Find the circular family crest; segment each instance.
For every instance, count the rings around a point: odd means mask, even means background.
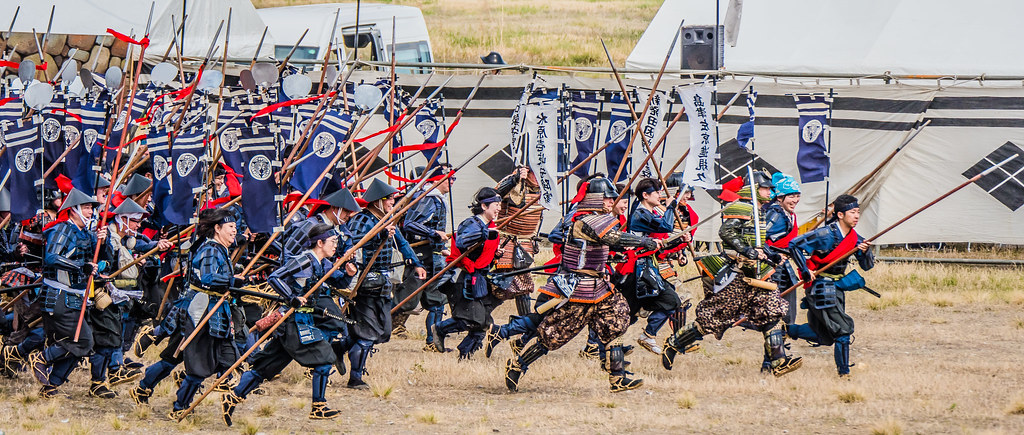
[[[118,116],[117,120],[113,128],[114,131],[118,131],[123,129],[125,125],[125,121],[128,114],[124,111],[122,111]]]
[[[234,152],[238,151],[239,147],[238,140],[238,133],[237,129],[228,129],[221,133],[220,138],[220,145],[224,151],[230,152]]]
[[[593,132],[593,125],[589,119],[584,117],[577,117],[574,122],[575,130],[575,137],[578,142],[586,141],[592,136]]]
[[[820,135],[823,129],[822,123],[818,120],[814,119],[806,123],[803,128],[801,133],[803,138],[804,142],[814,142]]]
[[[91,153],[93,147],[96,143],[98,138],[98,132],[94,129],[90,128],[85,130],[83,135],[84,139],[83,145],[85,146],[86,151]]]
[[[35,157],[34,153],[31,146],[26,146],[17,152],[15,159],[15,164],[18,171],[25,173],[32,169]]]
[[[334,152],[336,144],[336,138],[328,132],[321,132],[314,138],[313,147],[313,151],[318,156],[322,158],[327,158],[332,156]]]
[[[53,118],[49,118],[44,121],[42,128],[42,136],[45,142],[54,142],[59,138],[61,130],[62,130],[60,122]]]
[[[166,158],[158,154],[154,155],[153,162],[154,177],[158,180],[163,180],[166,176],[168,172],[169,167],[168,162]]]
[[[270,159],[261,154],[257,154],[249,162],[249,173],[252,178],[261,181],[267,180],[272,175],[272,167]]]
[[[195,155],[188,153],[180,155],[174,165],[179,176],[182,177],[186,177],[194,168],[197,164],[198,160]]]
[[[81,138],[81,134],[79,129],[73,125],[67,125],[63,127],[64,134],[64,138],[65,144],[69,147],[74,146]]]
[[[611,126],[611,139],[618,141],[621,141],[620,135],[625,131],[627,126],[625,121],[620,119],[614,122]]]
[[[425,139],[429,138],[434,132],[437,128],[437,122],[433,120],[429,119],[425,119],[416,125],[416,129],[422,134]]]

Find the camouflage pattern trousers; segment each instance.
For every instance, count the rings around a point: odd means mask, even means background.
[[[718,293],[713,293],[713,279],[703,278],[704,298],[696,307],[696,321],[704,332],[715,334],[716,338],[721,339],[724,332],[742,317],[746,316],[747,322],[759,330],[766,330],[776,325],[788,313],[788,302],[779,296],[779,290],[767,290],[749,286],[741,277],[737,277]]]
[[[538,327],[539,340],[551,351],[558,349],[570,341],[581,332],[584,327],[588,326],[596,332],[601,343],[606,345],[626,332],[630,322],[629,307],[624,297],[620,293],[616,292],[603,300],[595,304],[570,302],[554,310],[543,319]]]

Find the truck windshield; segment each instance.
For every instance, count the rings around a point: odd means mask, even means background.
[[[314,60],[318,59],[318,47],[299,46],[292,56],[291,60]],[[292,47],[291,45],[275,45],[275,58],[282,60],[288,55]]]
[[[429,46],[426,41],[414,41],[416,42],[399,43],[395,45],[395,55],[396,61],[400,63],[405,62],[412,62],[427,63],[432,62]],[[420,74],[429,73],[429,68],[406,68],[398,67],[395,72],[402,73],[407,73]]]

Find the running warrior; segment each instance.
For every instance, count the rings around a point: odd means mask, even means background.
[[[461,270],[457,279],[457,284],[449,296],[452,307],[452,317],[433,327],[434,344],[436,352],[446,352],[444,342],[447,335],[464,331],[468,333],[458,347],[460,360],[468,359],[474,352],[482,347],[486,328],[494,323],[490,313],[502,302],[492,292],[487,274],[496,258],[502,254],[494,221],[501,210],[501,198],[493,188],[485,187],[477,192],[470,208],[474,216],[466,219],[459,226],[454,239],[455,243],[449,261],[453,261],[464,252],[469,252],[459,263]]]
[[[348,352],[351,367],[348,388],[368,389],[369,385],[363,381],[366,362],[375,345],[389,341],[392,328],[391,309],[393,305],[392,292],[395,265],[395,248],[407,264],[415,268],[418,279],[426,279],[426,271],[397,227],[392,223],[383,231],[376,234],[361,248],[364,273],[360,286],[356,289],[350,309],[355,323],[349,326],[349,334],[337,350]],[[363,200],[369,204],[352,218],[349,225],[354,239],[359,240],[366,236],[382,219],[394,210],[396,189],[375,178],[363,195]]]
[[[805,285],[806,296],[802,301],[808,311],[808,324],[790,324],[787,328],[790,337],[805,340],[822,345],[834,344],[834,358],[839,376],[845,377],[850,375],[849,351],[854,331],[854,320],[845,312],[845,292],[866,288],[864,278],[855,270],[847,273],[848,257],[843,257],[856,249],[855,255],[861,269],[868,270],[874,266],[874,257],[869,249],[871,245],[858,235],[854,229],[859,220],[860,210],[857,198],[843,194],[834,201],[833,221],[823,227],[798,237],[790,242],[790,251],[793,259],[806,281],[813,281]],[[844,258],[828,269],[820,270],[824,266],[840,258]]]
[[[222,396],[222,413],[225,424],[232,426],[232,415],[237,405],[245,400],[249,394],[263,382],[276,376],[294,360],[301,365],[312,369],[312,403],[309,419],[332,419],[339,415],[340,411],[328,408],[326,402],[326,389],[331,369],[336,357],[330,343],[328,334],[317,327],[317,319],[326,315],[318,306],[324,287],[320,287],[308,299],[304,296],[333,266],[328,258],[335,256],[340,236],[330,225],[321,223],[313,226],[308,234],[307,250],[289,260],[267,278],[270,284],[296,312],[288,317],[272,338],[252,357],[252,369],[244,373],[235,389]],[[338,270],[331,275],[327,282],[338,288],[347,288],[356,272],[355,264],[347,263],[344,271]]]
[[[791,176],[778,172],[772,175],[772,181],[774,185],[772,201],[764,205],[761,210],[766,223],[765,248],[769,255],[779,255],[781,260],[770,279],[784,289],[793,286],[798,282],[799,278],[789,261],[789,244],[797,236],[798,228],[794,211],[801,198],[800,186],[797,181]],[[790,292],[785,298],[788,305],[787,315],[783,320],[783,324],[793,324],[796,320],[798,308],[795,292]],[[766,350],[762,366],[762,371],[767,372],[771,370],[771,356]]]
[[[236,240],[236,224],[230,211],[223,209],[209,209],[202,212],[197,227],[197,236],[205,238],[192,259],[190,270],[189,289],[178,304],[182,309],[178,312],[179,334],[185,337],[191,336],[200,322],[234,284],[233,264],[228,249]],[[222,373],[237,360],[238,352],[234,344],[234,330],[231,306],[234,301],[230,297],[220,305],[181,353],[186,375],[177,392],[177,397],[168,416],[173,420],[178,420],[189,406],[204,379],[215,373]]]
[[[642,310],[648,312],[646,328],[637,340],[640,346],[657,355],[661,354],[662,350],[655,339],[662,326],[671,318],[679,318],[682,302],[673,285],[667,281],[663,275],[674,272],[668,260],[658,257],[655,252],[649,252],[634,261],[632,257],[627,263],[630,267],[619,270],[632,284],[633,292],[623,292],[631,306],[631,313]],[[678,200],[674,199],[667,206],[662,205],[662,182],[652,178],[644,178],[637,183],[634,192],[639,202],[630,218],[629,227],[630,232],[663,240],[667,239],[676,228]],[[682,233],[672,239],[677,246],[689,241],[689,233]],[[663,274],[662,269],[668,269]]]
[[[446,266],[445,259],[450,253],[446,245],[449,236],[445,231],[447,224],[449,206],[447,196],[455,177],[448,177],[408,211],[403,220],[402,229],[409,241],[414,245],[413,250],[420,261],[428,271],[428,276],[434,276]],[[416,308],[418,302],[427,312],[425,321],[426,335],[424,350],[431,351],[435,350],[433,329],[442,322],[447,298],[439,287],[451,280],[443,276],[421,292],[419,296],[400,308],[394,316],[392,335],[402,336],[408,333],[404,323]],[[406,268],[402,283],[396,292],[396,300],[403,300],[419,288],[425,281],[418,279],[413,269]],[[444,164],[426,172],[424,167],[417,167],[414,172],[415,178],[428,177],[428,180],[445,176],[451,169],[450,165]],[[414,199],[424,195],[422,190],[412,193]]]
[[[92,263],[89,257],[95,251],[97,243],[104,243],[107,235],[107,228],[101,228],[94,234],[89,230],[93,222],[94,209],[98,204],[95,199],[76,189],[72,189],[58,211],[58,219],[53,226],[45,230],[46,240],[44,262],[44,306],[43,323],[49,345],[41,352],[31,354],[30,361],[34,377],[42,384],[40,395],[50,399],[58,394],[58,390],[81,360],[93,351],[94,340],[92,324],[84,319],[79,322],[82,305],[93,301],[95,309],[105,309],[110,303],[110,298],[99,285],[94,294],[87,295],[90,277],[104,270],[107,262]],[[103,398],[115,397],[103,381],[96,382],[97,375],[94,371],[90,395]],[[81,322],[78,340],[74,338]],[[104,363],[99,369],[105,371],[107,367]]]
[[[676,354],[695,350],[697,341],[707,334],[713,334],[719,340],[732,325],[746,317],[748,327],[762,332],[765,339],[765,352],[770,354],[771,372],[777,377],[798,369],[802,362],[801,358],[786,355],[785,332],[777,326],[788,310],[787,302],[779,296],[778,285],[765,281],[773,272],[768,256],[763,248],[765,231],[764,224],[759,208],[769,200],[773,186],[766,174],[757,170],[751,174],[748,184],[737,192],[740,199],[728,204],[722,211],[723,224],[718,233],[726,249],[724,253],[702,257],[697,264],[701,272],[705,298],[697,305],[695,321],[676,330],[666,341],[662,355],[663,367],[671,371]],[[777,263],[780,259],[777,255],[770,260]]]
[[[626,376],[623,347],[620,339],[630,324],[629,307],[623,296],[614,289],[607,280],[607,264],[610,250],[641,246],[647,249],[657,249],[661,243],[648,237],[637,236],[617,230],[621,222],[612,212],[618,192],[608,178],[597,178],[585,183],[576,197],[581,197],[570,230],[566,233],[559,273],[538,290],[543,294],[538,299],[538,305],[544,299],[557,298],[562,302],[543,318],[537,326],[538,340],[506,363],[505,378],[506,387],[511,391],[517,391],[521,377],[532,363],[550,351],[559,349],[588,325],[598,336],[599,342],[607,347],[610,390],[616,392],[639,388],[644,382],[640,379],[631,379]]]
[[[500,230],[501,238],[500,247],[504,250],[497,260],[495,271],[506,272],[525,269],[533,265],[533,256],[540,252],[535,238],[540,230],[543,207],[534,204],[517,216]],[[520,166],[512,173],[499,181],[495,188],[503,200],[499,219],[512,216],[539,195],[540,189],[536,176],[528,167]],[[514,275],[510,280],[510,286],[495,289],[495,296],[502,300],[514,299],[518,314],[522,316],[530,313],[530,296],[535,290],[533,275],[528,272]]]
[[[0,349],[0,371],[4,376],[13,378],[24,367],[28,354],[43,347],[45,340],[44,332],[42,326],[33,326],[40,318],[42,310],[42,301],[36,289],[29,289],[16,293],[7,293],[5,306],[10,307],[11,311],[0,317],[0,331],[3,335],[3,345]],[[17,240],[13,234],[15,227],[0,228],[0,257],[5,262],[19,263],[19,267],[4,272],[0,278],[0,283],[7,288],[28,285],[37,280],[40,261],[25,261],[28,248],[22,241]],[[0,190],[0,221],[10,216],[10,192],[5,188]],[[31,264],[32,268],[26,267]]]

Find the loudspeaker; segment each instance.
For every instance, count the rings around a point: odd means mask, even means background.
[[[681,33],[681,69],[704,70],[716,70],[722,68],[724,63],[724,26],[718,26],[718,32],[714,32],[715,26],[708,25],[706,26],[683,26]]]

